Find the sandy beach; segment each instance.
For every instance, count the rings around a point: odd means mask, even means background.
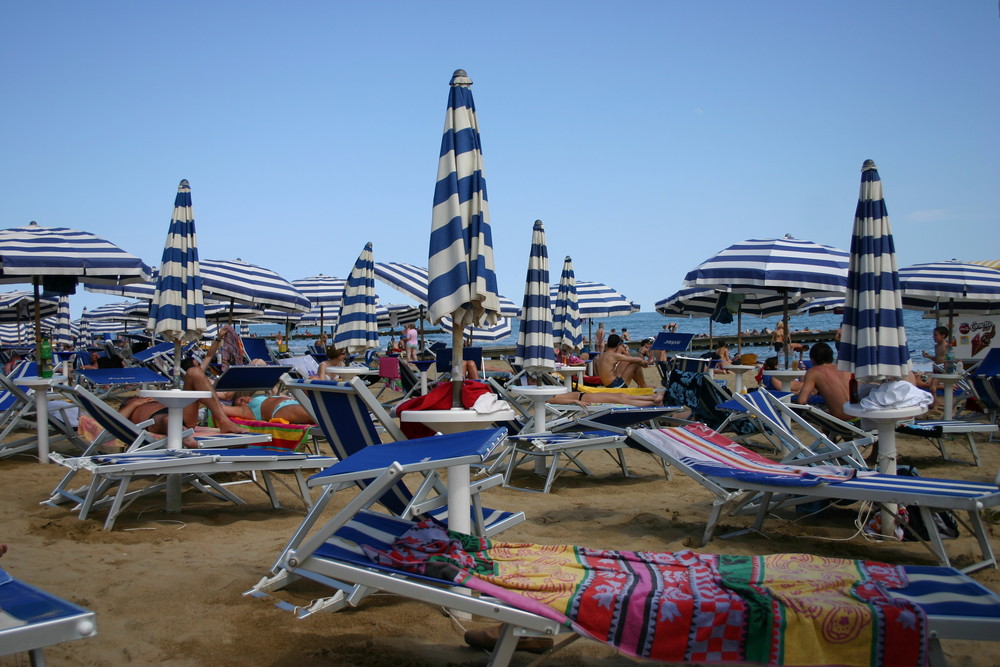
[[[103,514],[81,522],[65,507],[39,506],[64,473],[60,465],[41,465],[25,455],[0,461],[0,540],[11,548],[0,564],[15,576],[97,612],[98,636],[49,648],[45,653],[51,665],[203,665],[485,665],[488,655],[463,646],[463,630],[481,623],[454,621],[438,609],[385,594],[369,598],[357,609],[298,620],[267,601],[241,595],[264,575],[305,513],[300,500],[288,489],[280,490],[286,509],[272,510],[264,494],[247,484],[231,487],[250,504],[239,508],[190,491],[185,494],[183,512],[166,515],[157,496],[139,500],[127,510],[110,533],[101,529]],[[549,495],[499,488],[486,494],[492,507],[525,511],[529,520],[500,536],[503,540],[583,544],[594,547],[665,551],[694,547],[704,526],[712,496],[680,472],[667,482],[654,458],[633,450],[627,453],[633,477],[624,479],[611,459],[599,451],[585,457],[596,476],[563,475]],[[788,513],[765,524],[766,534],[714,540],[703,551],[732,554],[799,552],[901,563],[936,564],[929,552],[918,543],[872,544],[854,534],[855,508],[841,508],[806,517]],[[917,437],[899,436],[900,462],[914,464],[922,475],[990,482],[1000,467],[1000,448],[980,441],[982,468],[944,462],[932,444]],[[601,644],[583,639],[553,657],[550,664],[608,666],[636,663]],[[949,664],[986,666],[1000,663],[1000,645],[986,642],[944,642]],[[974,538],[966,532],[946,544],[956,566],[968,565],[978,553]],[[322,587],[299,583],[275,595],[297,605],[328,593]],[[974,579],[1000,592],[1000,571],[989,569],[974,573]],[[724,516],[717,534],[750,524],[751,517]],[[27,665],[26,654],[0,657],[0,665]],[[518,652],[514,664],[528,664],[535,656]],[[339,507],[354,494],[346,491],[336,503]],[[1000,527],[989,524],[994,545]],[[526,467],[518,481],[531,484]]]

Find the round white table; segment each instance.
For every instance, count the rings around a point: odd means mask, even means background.
[[[213,397],[211,391],[189,391],[177,389],[150,389],[138,391],[139,396],[152,398],[165,406],[168,410],[167,449],[177,450],[182,448],[182,433],[184,429],[183,418],[184,407],[200,399]]]
[[[327,376],[335,376],[339,377],[345,381],[348,381],[354,377],[371,375],[378,372],[365,366],[349,366],[343,367],[327,366],[326,370]]]
[[[56,375],[47,378],[32,376],[23,377],[16,380],[16,384],[32,388],[35,392],[36,412],[37,452],[39,463],[45,464],[49,463],[49,432],[48,409],[48,389],[55,384],[65,382],[67,377]]]
[[[723,370],[729,370],[735,372],[735,393],[742,393],[744,385],[744,379],[743,377],[745,372],[755,370],[757,366],[749,365],[741,365],[736,364],[732,365],[723,366]]]
[[[954,409],[954,395],[953,397],[954,386],[963,379],[964,375],[956,373],[931,373],[927,377],[939,380],[943,388],[943,419],[948,420],[953,419]]]
[[[517,395],[524,396],[530,399],[533,405],[534,419],[533,426],[530,433],[541,433],[547,431],[546,420],[546,401],[553,396],[570,391],[564,386],[538,385],[511,386],[510,391]]]
[[[791,391],[790,387],[793,380],[800,379],[805,375],[806,371],[800,370],[765,370],[763,373],[764,377],[772,376],[782,382],[782,391]]]
[[[572,390],[572,385],[573,375],[577,376],[578,383],[582,383],[585,369],[586,371],[586,366],[575,366],[561,365],[557,364],[554,370],[554,372],[561,375],[564,379],[564,381],[567,391]]]
[[[843,407],[845,413],[873,421],[876,425],[878,433],[878,472],[885,474],[896,474],[896,445],[895,430],[897,423],[901,420],[917,416],[926,412],[926,408],[918,406],[901,408],[872,410],[863,408],[860,404],[845,403]],[[883,536],[894,536],[895,521],[892,515],[896,513],[896,505],[887,505],[882,512],[881,521]]]

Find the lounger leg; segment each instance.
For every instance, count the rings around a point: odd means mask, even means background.
[[[504,624],[501,629],[499,638],[491,655],[489,664],[494,667],[502,667],[508,665],[516,648],[518,641],[518,637],[514,635],[514,626],[510,624]]]
[[[271,475],[268,471],[261,471],[267,493],[271,501],[272,506],[275,510],[281,507],[279,499],[276,493]]]
[[[942,540],[935,524],[931,508],[924,506],[920,506],[919,509],[922,519],[929,535],[930,548],[938,558],[940,566],[950,567],[950,562]]]
[[[45,663],[44,652],[44,648],[34,648],[29,651],[29,656],[31,667],[44,667]]]
[[[996,566],[996,559],[980,513],[974,509],[968,512],[970,523],[981,549],[983,560],[962,570],[966,574],[991,566]]]
[[[714,530],[719,519],[722,507],[725,501],[719,499],[715,499],[712,504],[712,508],[709,515],[703,534],[701,541],[699,546],[705,546],[711,541]]]
[[[547,472],[546,480],[543,489],[542,493],[549,493],[549,492],[557,474],[559,468],[560,452],[553,452],[551,463]]]
[[[981,463],[977,447],[974,440],[973,433],[969,432],[966,435],[968,439],[969,446],[970,452],[972,455],[976,466],[979,467]]]
[[[928,662],[931,667],[947,667],[947,660],[941,645],[940,639],[936,636],[931,636],[929,643],[929,649]]]
[[[132,477],[126,476],[121,479],[118,491],[116,495],[105,522],[103,528],[106,532],[111,530],[118,514],[121,510],[123,501],[127,494],[127,490]]]

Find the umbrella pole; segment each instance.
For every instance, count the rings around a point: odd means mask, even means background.
[[[950,297],[949,302],[949,314],[948,318],[949,340],[949,345],[955,345],[951,342],[954,338],[954,326],[953,322],[954,316],[954,299]],[[38,305],[36,301],[36,319],[37,317],[37,311]],[[945,372],[951,372],[946,369]]]
[[[739,305],[737,310],[738,316],[737,320],[738,322],[737,341],[738,349],[738,357],[742,357],[742,314],[741,305]]]
[[[783,332],[785,340],[783,341],[785,354],[785,369],[790,369],[791,341],[791,336],[789,328],[788,305],[788,297],[787,290],[783,290]]]
[[[713,319],[709,318],[709,350],[714,352],[713,322]]]
[[[464,379],[464,349],[463,345],[464,333],[464,327],[455,326],[453,321],[452,332],[452,408],[462,408],[462,390]]]
[[[174,355],[173,378],[173,383],[174,387],[179,389],[181,386],[181,342],[178,338],[174,343]]]
[[[40,363],[41,359],[41,344],[42,340],[41,331],[40,304],[40,297],[39,278],[35,275],[32,280],[33,284],[34,306],[35,343],[36,347],[36,362]]]

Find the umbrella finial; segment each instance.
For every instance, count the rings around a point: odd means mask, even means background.
[[[468,76],[465,70],[461,69],[458,69],[454,71],[450,85],[454,86],[458,85],[469,86],[473,84],[472,80]]]
[[[189,188],[190,187],[189,183],[187,179],[182,179],[179,184],[178,188],[181,189]]]
[[[35,226],[35,227],[39,226],[37,222],[35,221],[30,221],[28,226],[31,227],[31,226]]]
[[[533,225],[533,229],[541,229],[543,228],[543,224],[541,220],[537,219],[536,220]]]
[[[874,161],[870,159],[866,159],[863,164],[862,171],[865,171],[871,169],[877,169],[876,165]]]

